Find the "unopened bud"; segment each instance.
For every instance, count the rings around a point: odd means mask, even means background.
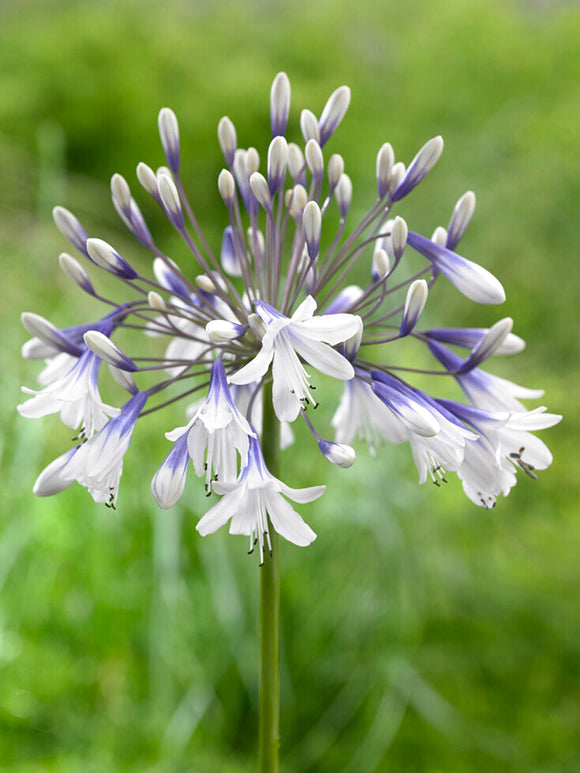
[[[269,190],[272,195],[277,192],[284,181],[286,174],[288,155],[288,148],[286,140],[283,136],[275,136],[269,146],[267,164]]]
[[[358,354],[362,340],[364,328],[362,317],[356,316],[356,318],[359,322],[359,327],[356,333],[344,342],[343,347],[343,352],[349,361],[353,362],[356,358]]]
[[[341,218],[346,218],[352,199],[352,183],[349,176],[346,174],[342,174],[336,187],[335,193],[335,197]]]
[[[109,370],[115,382],[132,395],[136,395],[139,391],[132,375],[125,370],[120,369],[109,363],[108,364]]]
[[[254,195],[261,206],[268,212],[272,212],[272,200],[269,187],[267,182],[263,175],[258,172],[253,172],[250,177],[250,186]]]
[[[172,179],[167,175],[162,173],[158,175],[158,189],[162,204],[168,217],[176,229],[181,230],[184,228],[184,216],[178,191]]]
[[[318,204],[314,201],[309,201],[304,208],[302,221],[307,248],[310,259],[314,259],[318,255],[320,242],[321,228],[321,213]]]
[[[229,170],[223,169],[218,176],[218,188],[221,196],[225,204],[229,207],[233,205],[235,198],[235,194],[236,190],[234,177]]]
[[[198,287],[204,292],[211,294],[215,294],[217,290],[216,286],[212,279],[206,275],[201,275],[195,276],[195,282]]]
[[[305,152],[306,162],[314,179],[318,184],[322,179],[324,167],[324,162],[322,152],[320,146],[316,140],[312,139],[306,143]]]
[[[440,246],[445,247],[447,243],[448,234],[446,229],[442,226],[438,226],[434,231],[431,237],[431,241]]]
[[[251,147],[246,151],[245,160],[246,172],[249,178],[254,172],[259,171],[260,159],[258,152],[255,147]]]
[[[424,179],[434,166],[442,153],[444,144],[441,136],[438,136],[428,141],[419,151],[409,166],[404,177],[392,194],[393,201],[399,200],[405,196]]]
[[[388,187],[391,193],[398,188],[400,183],[404,177],[406,168],[404,162],[398,162],[393,165]]]
[[[247,326],[235,323],[225,320],[211,320],[205,327],[210,343],[223,343],[243,337],[247,330]]]
[[[304,186],[297,184],[291,190],[287,191],[286,205],[289,209],[290,215],[295,218],[302,213],[308,201],[308,195]]]
[[[87,255],[86,245],[87,235],[79,221],[70,211],[65,208],[60,206],[55,206],[52,212],[55,224],[59,230],[72,245],[82,253]]]
[[[313,112],[307,109],[303,109],[300,118],[300,127],[305,142],[307,142],[311,139],[313,139],[320,143],[320,134],[318,121]]]
[[[374,281],[380,281],[386,278],[390,271],[390,259],[385,249],[379,248],[374,251],[372,266],[372,277]]]
[[[82,353],[83,349],[73,341],[69,339],[67,335],[42,316],[31,312],[25,312],[21,314],[21,320],[24,328],[33,336],[49,346],[77,357]],[[27,353],[28,357],[33,357],[32,351],[35,347],[31,345]]]
[[[108,271],[118,276],[128,279],[133,279],[138,276],[137,272],[129,265],[113,247],[103,240],[98,238],[91,238],[87,240],[87,252],[89,257],[95,264]]]
[[[400,336],[406,336],[411,332],[417,323],[422,313],[426,303],[428,295],[428,286],[426,280],[420,279],[414,281],[410,286],[407,293],[400,330]]]
[[[407,242],[408,232],[408,228],[404,219],[399,216],[397,216],[394,221],[391,232],[391,241],[394,255],[397,262],[401,258]]]
[[[511,333],[513,326],[513,318],[506,317],[493,325],[474,348],[467,359],[458,370],[458,374],[466,373],[476,367],[497,352],[503,345],[506,339]]]
[[[166,311],[166,304],[162,296],[158,293],[154,291],[150,291],[147,297],[149,305],[156,310],[162,312]]]
[[[327,173],[331,193],[333,192],[341,177],[344,172],[344,160],[340,154],[332,154],[327,165]]]
[[[273,137],[284,134],[286,129],[288,119],[290,104],[290,83],[288,77],[285,72],[281,72],[276,75],[271,88],[270,101],[270,116],[272,133]]]
[[[446,245],[449,250],[454,250],[465,232],[473,215],[476,204],[476,197],[473,191],[468,191],[459,199],[455,207],[449,222],[448,229],[447,241]]]
[[[350,312],[364,294],[364,291],[358,285],[349,285],[338,293],[335,298],[331,301],[326,309],[325,314],[346,313]]]
[[[142,186],[151,196],[157,200],[159,200],[159,196],[156,176],[154,172],[147,164],[140,162],[137,167],[136,173],[139,181]]]
[[[348,468],[352,466],[356,459],[356,453],[352,447],[344,444],[324,440],[320,440],[318,444],[320,451],[330,462],[342,468]]]
[[[376,174],[379,198],[385,196],[389,189],[389,185],[394,164],[394,154],[393,149],[390,143],[384,143],[377,154],[376,169]]]
[[[114,201],[126,216],[130,216],[131,208],[131,194],[129,186],[125,179],[122,175],[115,173],[111,179],[111,193]]]
[[[237,146],[237,139],[235,127],[231,120],[227,116],[223,116],[219,122],[217,131],[219,143],[227,163],[231,166],[233,164],[234,156]]]
[[[288,169],[293,180],[302,184],[305,184],[306,180],[305,173],[305,161],[303,153],[300,147],[294,143],[289,143],[288,148]]]
[[[320,140],[321,148],[325,144],[342,120],[347,110],[350,103],[350,89],[346,86],[341,86],[332,93],[327,102],[324,108],[319,122]]]
[[[87,273],[77,260],[66,253],[59,254],[59,263],[62,270],[71,280],[84,291],[91,295],[95,295],[95,291],[91,281]]]
[[[90,350],[105,362],[125,371],[135,372],[139,369],[108,337],[99,331],[92,330],[85,333],[83,337],[86,344]]]
[[[166,158],[170,169],[174,172],[179,171],[180,161],[180,154],[179,131],[178,122],[175,113],[169,108],[166,107],[161,109],[158,118],[158,124],[160,136],[164,152]]]
[[[249,327],[252,331],[258,340],[261,341],[267,331],[267,327],[266,325],[259,315],[255,313],[251,313],[248,317],[248,323]]]

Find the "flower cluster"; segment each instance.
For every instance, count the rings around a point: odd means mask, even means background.
[[[24,357],[48,361],[39,378],[42,387],[18,408],[27,418],[59,413],[63,422],[79,432],[73,447],[50,464],[38,477],[33,491],[40,496],[56,494],[76,481],[87,488],[95,500],[114,507],[124,460],[138,418],[201,390],[207,395],[188,409],[189,422],[165,435],[174,444],[152,480],[152,493],[161,508],[172,507],[182,495],[190,459],[208,492],[222,497],[198,522],[198,532],[208,534],[230,520],[230,531],[258,543],[261,557],[270,546],[270,527],[297,545],[308,545],[317,536],[287,501],[308,502],[321,496],[325,486],[292,489],[272,475],[265,464],[261,444],[264,387],[282,427],[282,445],[293,442],[289,424],[301,416],[327,460],[345,468],[356,460],[351,444],[358,435],[374,451],[379,442],[409,443],[422,483],[430,477],[437,485],[456,471],[470,500],[490,508],[499,494],[508,495],[519,469],[531,477],[551,464],[550,450],[531,432],[552,426],[561,418],[540,408],[529,411],[518,400],[542,395],[487,373],[479,367],[492,355],[515,354],[525,343],[512,333],[512,319],[502,318],[490,328],[418,328],[422,313],[440,275],[477,304],[498,304],[506,300],[502,285],[490,272],[455,252],[476,207],[474,193],[468,192],[457,201],[447,228],[438,227],[430,239],[412,231],[393,210],[430,172],[444,148],[440,136],[425,143],[408,166],[396,161],[390,143],[382,145],[376,159],[377,200],[358,222],[348,226],[353,188],[340,154],[324,155],[324,148],[347,112],[351,92],[343,85],[331,95],[319,117],[304,109],[299,120],[304,146],[285,140],[290,104],[290,83],[282,72],[273,81],[270,102],[272,136],[262,174],[256,148],[240,149],[233,123],[225,116],[218,124],[218,137],[226,162],[217,182],[225,206],[223,239],[218,253],[206,242],[181,181],[179,128],[174,112],[164,107],[159,114],[159,130],[167,165],[155,171],[140,162],[136,178],[181,237],[188,251],[180,267],[158,247],[124,177],[114,174],[111,183],[113,205],[126,226],[153,256],[153,279],[142,275],[106,241],[90,237],[74,215],[60,206],[54,209],[55,224],[84,260],[84,265],[66,252],[58,257],[62,270],[83,291],[103,304],[108,312],[99,320],[62,330],[34,312],[23,314],[23,325],[33,337],[23,347]],[[311,369],[344,382],[344,392],[333,418],[334,440],[324,438],[314,426],[311,407],[315,407]],[[450,375],[465,393],[466,403],[433,397],[405,380],[415,372],[433,373],[433,382]],[[127,356],[117,341],[127,327],[167,341],[163,357]],[[392,364],[396,341],[406,338],[425,344],[434,361],[429,371]],[[131,297],[121,302],[101,296],[85,268],[91,265],[117,276]],[[105,405],[98,391],[104,363],[129,397],[121,408]],[[423,257],[419,270],[412,274],[403,258],[410,250]],[[354,271],[367,277],[361,286],[351,283]],[[390,351],[377,362],[376,351]]]

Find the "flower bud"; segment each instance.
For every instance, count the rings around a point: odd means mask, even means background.
[[[457,371],[458,374],[463,374],[476,367],[500,350],[505,341],[510,334],[513,327],[513,319],[507,316],[493,325],[474,348],[469,356]]]
[[[380,149],[377,156],[376,167],[376,174],[379,198],[385,196],[389,189],[389,185],[394,164],[394,153],[390,143],[384,143]]]
[[[174,182],[168,175],[162,173],[158,175],[158,185],[159,195],[164,209],[168,217],[176,229],[181,230],[184,228],[184,216],[178,192]]]
[[[403,316],[400,328],[400,337],[408,335],[413,330],[419,319],[422,313],[426,303],[428,295],[428,287],[427,283],[423,278],[415,281],[409,287],[406,298],[403,312]]]
[[[125,179],[122,175],[115,173],[111,179],[111,193],[114,202],[126,216],[130,216],[131,210],[131,202],[132,200],[129,186]]]
[[[399,200],[405,196],[415,187],[419,184],[434,166],[438,160],[442,152],[444,144],[441,136],[438,136],[428,141],[419,151],[409,166],[404,177],[393,192],[392,197],[393,201]]]
[[[391,232],[391,242],[394,256],[397,261],[401,258],[407,242],[408,228],[403,218],[397,216],[394,221]]]
[[[205,328],[211,343],[223,343],[243,337],[247,331],[247,326],[220,319],[222,320],[212,320],[206,324]]]
[[[263,175],[258,172],[253,172],[250,177],[250,187],[259,204],[268,212],[272,212],[272,200],[269,187],[267,182]]]
[[[270,101],[270,118],[271,122],[272,136],[284,135],[286,128],[288,119],[290,104],[290,83],[288,77],[285,72],[281,72],[276,75],[271,88]]]
[[[154,291],[150,291],[147,297],[149,305],[156,310],[162,312],[166,311],[166,304],[162,296],[158,293]]]
[[[332,154],[328,162],[327,167],[328,179],[331,193],[333,192],[341,177],[344,172],[344,160],[340,154]]]
[[[341,86],[332,93],[327,102],[324,108],[319,122],[320,142],[321,148],[325,144],[342,120],[349,106],[351,96],[350,89],[346,86]]]
[[[21,319],[23,327],[33,336],[49,346],[77,357],[82,354],[83,349],[73,341],[64,333],[43,317],[35,313],[29,312],[25,312],[21,314]],[[32,357],[30,350],[27,356]]]
[[[293,180],[303,185],[306,185],[305,164],[305,160],[301,149],[296,143],[289,143],[288,148],[288,169]]]
[[[103,240],[98,238],[91,238],[87,240],[87,252],[89,257],[95,264],[116,275],[128,279],[133,279],[138,276],[137,272],[116,252],[113,247]]]
[[[259,170],[260,158],[258,152],[254,147],[250,147],[246,152],[245,159],[246,172],[248,177]]]
[[[206,275],[202,274],[195,277],[195,282],[198,288],[204,292],[211,294],[216,294],[217,288],[215,284],[211,278]]]
[[[128,372],[108,363],[108,367],[111,374],[116,383],[132,395],[136,395],[139,391],[132,375]]]
[[[235,127],[231,120],[227,116],[223,116],[219,122],[217,131],[219,143],[227,163],[231,166],[233,163],[234,157],[237,147],[237,139]]]
[[[137,167],[136,171],[138,180],[142,186],[155,200],[159,201],[159,195],[156,176],[154,172],[147,164],[140,162]]]
[[[342,174],[336,187],[335,194],[337,205],[342,219],[346,218],[351,203],[352,195],[352,183],[349,176],[346,174]]]
[[[463,236],[472,217],[476,206],[476,199],[475,195],[472,191],[468,191],[460,198],[456,204],[449,223],[447,231],[447,242],[444,246],[453,251]]]
[[[223,200],[227,207],[231,207],[234,203],[236,190],[234,177],[229,170],[223,169],[218,176],[218,189]]]
[[[305,152],[306,161],[312,175],[316,183],[318,183],[322,180],[324,168],[324,164],[322,152],[320,146],[316,140],[312,139],[306,143]]]
[[[320,243],[321,227],[321,213],[318,204],[314,201],[309,201],[304,208],[302,221],[307,248],[310,259],[314,259],[318,255]]]
[[[343,353],[349,361],[354,362],[358,354],[362,340],[364,329],[362,318],[358,316],[355,317],[359,322],[359,328],[355,334],[345,341],[342,347]]]
[[[86,242],[88,236],[78,220],[70,211],[65,208],[60,206],[55,206],[52,212],[55,224],[59,230],[75,248],[85,255],[87,255]]]
[[[166,107],[161,109],[158,118],[158,124],[160,136],[164,153],[171,171],[176,172],[179,170],[180,162],[180,152],[179,131],[177,119],[175,113],[169,108]]]
[[[286,140],[283,136],[275,136],[269,147],[267,164],[269,189],[271,194],[274,195],[283,183],[286,174],[288,155],[288,148]]]
[[[311,139],[314,139],[320,143],[320,138],[319,125],[315,115],[308,108],[301,111],[300,122],[300,127],[305,142],[307,142]]]
[[[372,279],[376,282],[385,279],[388,275],[390,271],[390,260],[386,250],[382,248],[379,248],[374,251],[372,266]]]
[[[248,323],[249,327],[252,331],[260,342],[267,331],[267,327],[266,325],[259,315],[255,313],[248,314]]]
[[[448,237],[447,230],[441,226],[437,226],[432,235],[431,240],[436,244],[442,247],[446,246]]]
[[[402,180],[405,174],[405,164],[402,162],[396,162],[393,166],[389,183],[389,192],[392,193],[398,186]]]
[[[92,283],[87,273],[77,260],[66,253],[59,254],[59,263],[62,270],[71,280],[84,291],[91,295],[95,295],[95,291]]]
[[[295,218],[302,213],[308,201],[308,195],[305,187],[297,183],[291,190],[287,191],[285,202],[289,210],[291,216]]]
[[[96,330],[92,330],[85,333],[83,337],[86,344],[90,350],[105,362],[125,371],[135,372],[139,369],[109,338],[101,332]]]
[[[356,453],[352,447],[344,444],[324,440],[320,440],[318,444],[320,451],[330,462],[342,468],[348,468],[352,466],[356,459]]]

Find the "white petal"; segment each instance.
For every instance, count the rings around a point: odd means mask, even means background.
[[[296,309],[290,318],[292,322],[301,323],[311,319],[317,307],[317,304],[313,297],[309,295]]]
[[[252,360],[243,367],[228,378],[229,383],[241,385],[251,383],[260,379],[267,371],[274,354],[272,349],[268,349],[263,347]]]
[[[281,495],[272,491],[264,492],[268,514],[274,528],[282,537],[299,546],[307,546],[316,539],[316,533],[306,524],[302,518]]]
[[[354,376],[354,369],[352,365],[345,357],[325,343],[317,341],[312,341],[297,335],[292,334],[292,343],[296,352],[302,356],[305,360],[322,373],[341,380],[351,380]]]
[[[288,486],[281,481],[277,481],[280,487],[280,491],[287,497],[298,503],[307,503],[315,500],[320,497],[324,492],[327,486],[321,485],[297,489]]]
[[[354,335],[359,332],[360,324],[360,319],[354,315],[345,313],[338,313],[313,317],[301,323],[297,331],[299,335],[304,335],[314,340],[323,341],[334,345],[346,341]]]

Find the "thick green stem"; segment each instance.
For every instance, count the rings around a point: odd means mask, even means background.
[[[273,555],[266,554],[264,564],[261,568],[260,633],[260,654],[261,658],[260,675],[259,737],[259,773],[279,773],[279,653],[280,602],[279,579],[279,551],[278,536],[270,524],[269,529]],[[265,461],[268,468],[274,476],[279,477],[280,437],[280,424],[273,410],[272,401],[272,387],[271,382],[264,386],[263,403],[263,426],[261,442]]]

